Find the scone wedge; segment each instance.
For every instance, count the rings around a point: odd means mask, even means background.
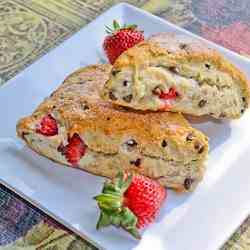
[[[127,170],[145,175],[157,180],[164,186],[180,191],[188,191],[193,190],[197,183],[202,179],[205,169],[204,164],[208,151],[208,142],[206,136],[189,125],[182,115],[165,112],[138,112],[115,107],[101,99],[98,92],[102,89],[109,76],[112,67],[108,65],[94,65],[83,68],[69,76],[60,87],[37,108],[31,116],[21,119],[17,125],[17,133],[27,144],[30,148],[42,155],[60,163],[81,169],[97,175],[112,177],[119,171]]]
[[[139,110],[166,110],[176,112],[180,112],[197,116],[206,115],[210,115],[216,118],[225,118],[230,119],[239,118],[244,112],[248,106],[249,102],[249,91],[248,82],[243,73],[226,59],[218,52],[210,48],[203,42],[186,36],[172,33],[161,33],[153,36],[146,41],[139,44],[123,53],[116,61],[110,75],[110,79],[106,83],[102,93],[103,98],[117,104]]]

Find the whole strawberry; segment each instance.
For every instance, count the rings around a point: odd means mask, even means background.
[[[113,22],[113,29],[106,27],[107,29],[106,31],[108,34],[105,39],[103,45],[104,50],[111,64],[113,64],[119,55],[129,48],[133,47],[134,46],[138,43],[144,40],[144,36],[142,31],[137,30],[137,26],[135,25],[124,25],[122,28],[120,25],[115,19]]]
[[[114,225],[123,228],[130,233],[136,238],[139,239],[140,235],[138,230],[153,222],[159,211],[161,206],[167,195],[166,190],[157,182],[147,177],[140,175],[135,175],[119,173],[112,181],[105,182],[104,187],[101,194],[95,197],[101,212],[97,225],[97,229],[113,224]]]

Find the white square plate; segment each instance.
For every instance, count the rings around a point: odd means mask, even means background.
[[[141,249],[174,250],[214,250],[220,247],[223,243],[250,212],[250,183],[249,179],[250,173],[249,163],[250,159],[250,114],[249,110],[241,119],[230,123],[210,122],[199,124],[198,127],[210,137],[210,153],[205,178],[194,193],[178,195],[169,191],[169,196],[157,221],[145,230],[141,241],[136,241],[132,239],[124,232],[111,228],[96,232],[95,225],[98,214],[96,202],[91,198],[100,192],[104,178],[94,176],[78,170],[64,167],[34,153],[25,146],[16,138],[15,125],[18,119],[31,113],[37,105],[57,87],[67,75],[81,66],[99,62],[103,55],[101,46],[105,34],[103,26],[111,24],[113,19],[117,19],[124,23],[137,23],[141,29],[145,30],[145,35],[165,31],[173,31],[179,33],[184,33],[190,36],[196,36],[186,31],[147,13],[126,4],[119,4],[100,16],[86,27],[21,73],[0,89],[0,178],[1,182],[30,201],[77,233],[86,238],[100,247],[109,250]],[[208,42],[211,46],[216,48],[237,65],[245,72],[250,80],[250,65],[247,59],[214,44]]]

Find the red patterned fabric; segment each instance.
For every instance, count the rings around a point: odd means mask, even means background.
[[[236,22],[224,28],[212,28],[208,26],[202,26],[201,30],[202,34],[205,38],[237,52],[241,54],[246,54],[250,55],[250,29],[249,25],[243,22]]]

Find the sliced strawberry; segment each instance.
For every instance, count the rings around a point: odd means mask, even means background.
[[[168,92],[164,92],[162,91],[159,96],[161,98],[159,99],[170,100],[176,99],[179,95],[175,88],[171,87],[173,88],[170,88]]]
[[[46,136],[53,136],[58,134],[58,130],[57,121],[49,114],[43,117],[39,126],[36,130],[36,132]]]
[[[77,166],[80,160],[84,155],[86,151],[87,147],[83,141],[78,134],[75,133],[69,140],[68,143],[63,150],[63,153],[68,161],[70,163],[74,166]]]

